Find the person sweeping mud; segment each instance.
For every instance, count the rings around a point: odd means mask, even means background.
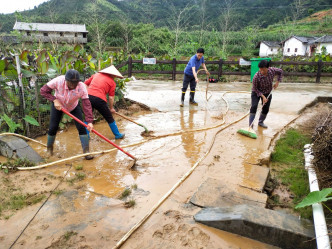
[[[203,69],[206,71],[207,75],[210,75],[206,67],[204,59],[204,50],[203,48],[199,48],[194,56],[191,57],[184,71],[183,87],[182,90],[181,102],[180,106],[183,107],[184,105],[185,94],[189,84],[190,86],[190,98],[189,103],[192,105],[198,105],[198,104],[194,99],[196,86],[199,81],[198,79],[197,72],[200,66],[202,65]]]
[[[82,105],[89,131],[93,130],[93,117],[91,104],[88,97],[88,93],[84,83],[79,81],[79,73],[75,70],[71,69],[66,72],[66,74],[53,79],[43,86],[40,90],[41,95],[48,100],[52,102],[50,122],[47,140],[47,150],[50,156],[53,154],[53,147],[56,135],[63,113],[60,109],[64,108],[79,119],[83,121],[83,117],[81,108],[79,104],[79,99],[82,99]],[[76,127],[79,133],[79,136],[83,150],[83,153],[89,153],[89,139],[86,130],[84,126],[75,121]],[[94,157],[88,154],[85,159],[89,160]],[[56,90],[54,96],[52,94],[52,90]]]
[[[112,114],[116,112],[113,105],[114,103],[114,98],[115,94],[116,84],[114,80],[115,77],[122,78],[124,77],[120,73],[113,65],[109,67],[104,69],[93,75],[88,79],[84,83],[88,86],[88,90],[89,98],[93,109],[95,109],[104,117],[108,124],[116,139],[120,139],[124,138],[125,134],[119,132],[118,128]],[[109,107],[107,104],[107,93],[109,96]]]
[[[264,121],[266,118],[268,113],[272,98],[272,94],[270,95],[272,89],[276,89],[281,81],[283,76],[283,70],[278,68],[269,67],[269,63],[267,60],[263,60],[258,63],[259,71],[253,76],[253,83],[251,97],[251,105],[249,119],[249,126],[253,127],[253,123],[257,111],[258,103],[261,98],[263,106],[260,115],[258,123],[259,127],[268,128]],[[275,75],[277,75],[277,81],[273,86],[273,80]]]

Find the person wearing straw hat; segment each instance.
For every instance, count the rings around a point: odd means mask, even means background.
[[[116,112],[113,105],[114,104],[114,100],[116,85],[114,78],[116,77],[120,78],[124,78],[118,70],[112,65],[104,69],[93,75],[88,79],[84,82],[88,87],[88,92],[90,101],[93,109],[96,109],[104,118],[107,122],[116,139],[120,139],[124,138],[125,134],[119,132],[118,128],[114,119],[112,113]],[[109,107],[107,104],[107,93],[109,96]]]
[[[183,87],[182,88],[181,102],[180,106],[183,107],[184,105],[185,94],[189,84],[190,86],[190,97],[189,104],[198,106],[197,105],[199,104],[194,100],[196,86],[199,81],[197,76],[197,72],[200,66],[202,65],[203,69],[206,71],[207,75],[210,75],[206,67],[204,59],[204,50],[203,48],[199,48],[194,56],[191,57],[184,71]]]
[[[41,95],[48,100],[52,102],[50,117],[50,122],[47,140],[47,150],[49,155],[53,155],[53,146],[58,128],[63,115],[62,108],[64,108],[79,119],[83,121],[83,116],[81,108],[79,104],[79,99],[82,99],[82,105],[89,131],[93,130],[93,116],[91,103],[90,103],[87,90],[83,82],[80,82],[79,73],[75,70],[71,69],[66,72],[66,75],[59,76],[53,79],[43,86],[40,90]],[[75,121],[76,127],[79,133],[79,136],[83,150],[83,153],[89,153],[89,139],[87,133],[87,131],[84,126]],[[85,159],[89,160],[94,158],[90,155],[86,155]],[[53,97],[52,93],[53,89],[55,92]]]

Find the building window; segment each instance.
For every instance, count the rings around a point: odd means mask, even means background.
[[[273,52],[273,48],[271,48],[272,53]]]
[[[75,35],[76,38],[78,36],[76,32]]]
[[[64,35],[64,33],[62,32],[60,32],[60,36],[63,37]]]
[[[297,52],[297,50],[299,49],[295,48],[295,52]]]
[[[31,36],[31,32],[27,31],[27,36]]]
[[[48,33],[44,32],[46,33],[43,33],[43,36],[48,36]]]
[[[287,52],[290,52],[290,48],[289,49],[288,47]]]
[[[83,33],[83,38],[87,38],[87,34],[85,33]]]

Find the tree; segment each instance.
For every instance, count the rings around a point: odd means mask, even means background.
[[[178,45],[180,41],[179,40],[181,33],[188,27],[189,19],[192,17],[192,13],[189,11],[195,6],[193,6],[191,1],[188,1],[183,8],[179,9],[175,6],[173,2],[167,1],[168,5],[170,9],[170,13],[169,17],[167,21],[168,25],[171,29],[174,32],[175,36],[174,44],[172,54],[175,55],[177,54]]]

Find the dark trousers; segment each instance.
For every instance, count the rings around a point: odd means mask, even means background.
[[[258,95],[254,92],[252,92],[251,95],[251,104],[250,113],[256,113],[257,111],[259,100],[262,99],[260,96],[256,96]],[[272,98],[272,94],[271,94],[268,100],[265,104],[262,109],[262,114],[267,115],[269,111],[270,106]],[[265,97],[268,97],[269,93],[268,94],[264,94]]]
[[[51,111],[50,123],[49,128],[48,135],[53,136],[57,135],[56,134],[63,115],[64,113],[61,111],[60,111],[55,108],[53,103],[52,102]],[[83,116],[81,108],[79,104],[70,112],[70,113],[82,121],[83,121]],[[75,121],[75,125],[79,133],[79,135],[85,135],[87,134],[86,130],[84,126]]]
[[[108,123],[113,123],[114,121],[114,119],[107,103],[102,99],[98,97],[91,95],[89,95],[89,99],[91,103],[93,109],[96,109],[104,118],[107,122]]]
[[[189,75],[185,74],[184,73],[183,85],[182,92],[186,92],[186,91],[188,87],[188,85],[190,85],[190,89],[191,91],[195,91],[196,86],[196,82],[194,76]]]

